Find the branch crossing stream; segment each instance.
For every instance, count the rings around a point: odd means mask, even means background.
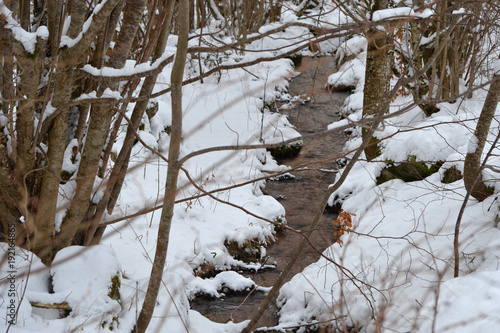
[[[292,167],[300,165],[309,164],[306,168],[291,172],[292,177],[267,181],[266,189],[268,194],[278,199],[285,208],[288,226],[301,231],[307,230],[311,221],[328,186],[334,182],[337,165],[334,158],[340,155],[346,139],[343,135],[337,133],[318,139],[305,140],[301,153],[296,158],[279,161]],[[330,57],[311,58],[304,57],[302,63],[295,71],[302,73],[290,80],[289,91],[290,96],[300,96],[299,102],[291,108],[280,106],[280,112],[287,115],[289,120],[302,135],[326,130],[328,125],[339,120],[339,112],[348,93],[342,92],[330,92],[326,87],[327,77],[335,71],[334,60]],[[215,322],[226,322],[230,320],[237,322],[250,319],[266,296],[263,292],[254,291],[251,295],[234,295],[219,299],[196,298],[190,306]],[[252,278],[257,285],[268,287],[272,285],[288,262],[303,236],[288,231],[276,234],[277,241],[268,247],[266,264],[276,263],[276,269],[267,269],[245,275]],[[337,217],[333,213],[325,212],[310,240],[314,248],[307,245],[284,282],[289,281],[294,275],[299,273],[310,264],[316,262],[320,256],[319,251],[323,251],[334,242],[332,221]],[[260,320],[257,327],[272,327],[278,324],[277,310],[274,301],[271,306]],[[323,163],[317,161],[328,161]]]

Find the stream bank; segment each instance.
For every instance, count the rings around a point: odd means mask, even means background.
[[[292,177],[283,177],[278,180],[268,180],[266,188],[267,193],[279,200],[285,209],[288,226],[297,230],[306,231],[328,186],[334,182],[337,168],[335,159],[341,152],[347,138],[337,133],[318,139],[310,139],[304,140],[302,151],[297,157],[278,161],[292,167],[305,164],[309,166],[298,171],[291,172]],[[329,124],[339,120],[339,111],[349,93],[339,92],[330,92],[326,87],[327,77],[335,71],[335,63],[331,57],[310,58],[304,57],[301,65],[295,71],[302,73],[290,80],[289,91],[290,96],[300,96],[299,102],[289,109],[284,104],[280,108],[280,112],[287,115],[290,122],[302,134],[309,134],[325,130]],[[231,320],[238,322],[250,319],[266,296],[264,293],[255,291],[249,296],[245,294],[228,296],[223,299],[196,298],[190,306],[214,322],[225,322]],[[276,263],[276,269],[268,269],[253,273],[243,274],[254,279],[256,284],[266,287],[272,286],[291,257],[302,236],[292,232],[278,233],[276,242],[267,248],[267,263]],[[337,216],[325,211],[322,218],[310,239],[315,249],[307,245],[284,282],[289,281],[294,275],[300,273],[304,268],[318,260],[320,256],[317,250],[323,251],[334,242],[332,222]],[[271,306],[260,320],[257,327],[272,327],[278,324],[277,310],[274,301]],[[328,160],[328,162],[316,163],[323,160]]]

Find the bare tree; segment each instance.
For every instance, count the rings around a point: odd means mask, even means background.
[[[155,257],[149,282],[148,288],[141,312],[133,332],[145,332],[152,317],[161,283],[166,260],[169,241],[171,224],[174,213],[175,200],[177,191],[177,182],[181,164],[179,163],[180,147],[182,136],[182,120],[183,116],[182,99],[182,83],[187,55],[189,31],[189,1],[180,1],[178,12],[179,37],[174,65],[171,75],[172,117],[172,130],[170,134],[170,142],[168,156],[168,161],[167,178],[165,188],[165,194],[157,241]]]
[[[481,164],[483,152],[495,113],[500,97],[500,76],[498,73],[494,73],[481,113],[478,120],[469,152],[466,156],[464,164],[464,181],[466,189],[470,192],[473,197],[480,201],[483,200],[492,194],[492,189],[488,188],[483,181]]]

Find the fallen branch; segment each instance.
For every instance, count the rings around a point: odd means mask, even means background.
[[[30,302],[31,306],[38,308],[48,309],[52,309],[65,310],[72,311],[72,309],[67,302],[57,303],[50,304],[31,301]]]

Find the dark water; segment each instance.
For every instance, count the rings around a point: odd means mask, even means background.
[[[334,159],[340,154],[346,138],[340,134],[333,134],[319,139],[305,140],[303,149],[297,158],[281,161],[283,164],[294,166],[308,164],[307,169],[291,172],[295,178],[291,179],[267,182],[267,193],[278,199],[286,209],[286,218],[289,226],[303,231],[307,230],[329,185],[334,182],[337,166]],[[301,66],[295,70],[302,73],[290,81],[289,93],[293,96],[301,95],[304,102],[299,102],[291,109],[280,108],[280,112],[284,113],[301,134],[313,133],[327,129],[328,125],[338,120],[338,113],[348,93],[331,93],[325,87],[328,76],[335,71],[334,62],[331,57],[313,58],[305,57]],[[229,296],[223,299],[212,300],[199,298],[192,302],[192,307],[213,321],[224,322],[231,320],[238,322],[251,318],[266,295],[255,290],[250,296],[244,295]],[[272,285],[293,254],[295,247],[303,238],[296,233],[286,232],[277,235],[277,241],[267,249],[268,262],[277,264],[276,269],[246,275],[252,277],[256,284],[268,287]],[[294,275],[301,272],[305,267],[319,259],[320,255],[317,251],[322,251],[333,243],[333,229],[331,223],[337,216],[326,212],[310,239],[315,248],[307,245],[286,280],[290,280]],[[278,324],[274,302],[258,323],[257,327],[272,327]]]

